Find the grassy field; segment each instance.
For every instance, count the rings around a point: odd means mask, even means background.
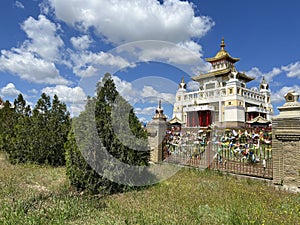
[[[71,188],[66,177],[64,168],[55,168],[30,165],[11,165],[4,159],[4,154],[0,154],[0,224],[208,224],[300,224],[300,194],[294,194],[276,190],[263,182],[226,175],[210,171],[198,171],[194,169],[182,169],[173,177],[163,182],[140,191],[136,191],[110,196],[91,196],[87,194],[78,193]]]

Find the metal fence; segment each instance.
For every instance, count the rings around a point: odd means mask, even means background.
[[[231,173],[247,175],[272,179],[273,173],[271,135],[271,130],[267,129],[253,129],[241,130],[237,131],[228,129],[221,131],[209,132],[200,130],[192,132],[193,131],[180,131],[173,134],[172,131],[168,131],[165,141],[165,162],[179,164],[188,166],[213,169]]]

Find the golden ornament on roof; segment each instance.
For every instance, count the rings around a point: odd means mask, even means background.
[[[206,61],[211,62],[211,63],[222,59],[225,59],[233,63],[234,63],[240,60],[239,58],[234,58],[230,56],[230,55],[225,49],[226,44],[225,43],[224,39],[223,37],[220,45],[221,49],[215,56],[216,57],[211,58],[207,58]]]

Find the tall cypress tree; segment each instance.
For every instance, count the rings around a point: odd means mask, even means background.
[[[50,147],[49,145],[49,155],[48,155],[50,162],[51,165],[64,165],[65,163],[65,157],[64,144],[67,140],[67,136],[71,126],[70,121],[70,115],[65,104],[61,102],[60,101],[57,95],[54,95],[52,102],[52,106],[50,110],[48,122],[49,124],[48,134],[48,138],[50,138],[51,142],[52,142]]]
[[[117,91],[111,75],[107,73],[102,80],[97,85],[97,94],[96,98],[90,99],[86,108],[75,121],[75,127],[80,128],[74,133],[81,132],[77,135],[69,134],[69,138],[66,144],[67,158],[67,172],[72,184],[79,188],[87,189],[98,192],[101,191],[112,193],[125,190],[130,187],[121,183],[114,182],[101,174],[100,175],[95,172],[95,167],[104,165],[97,165],[97,160],[106,155],[100,150],[104,147],[106,152],[115,158],[128,165],[143,166],[148,165],[150,156],[150,151],[148,148],[147,135],[134,113],[133,109],[128,102],[121,97]],[[94,116],[98,139],[100,139],[101,145],[95,143],[96,146],[89,146],[93,137],[88,141],[84,140],[78,140],[80,146],[85,146],[84,148],[89,150],[78,155],[79,151],[73,139],[78,136],[82,138],[89,136],[92,129],[88,121],[91,114],[90,109],[95,110],[92,113]],[[123,177],[128,175],[122,167],[117,168],[113,164],[105,166],[105,173],[119,173]],[[82,154],[86,157],[94,157],[95,162],[92,162],[92,167],[82,162],[83,159]],[[116,112],[118,115],[123,112],[128,116],[124,117],[113,116]],[[126,144],[123,140],[130,140],[131,147]],[[131,146],[137,146],[144,151],[139,151]],[[121,124],[129,124],[129,130],[125,129],[127,127]],[[76,169],[76,165],[81,166],[81,170]],[[109,164],[110,162],[99,160],[103,163]],[[122,132],[123,127],[126,132]],[[112,178],[116,174],[111,174]],[[132,174],[129,174],[129,180]]]
[[[93,144],[86,140],[89,136],[92,131],[91,125],[89,121],[90,117],[93,113],[94,99],[88,97],[85,109],[80,115],[72,120],[73,125],[71,129],[68,134],[68,138],[65,144],[66,158],[66,172],[71,184],[78,189],[83,190],[88,190],[94,192],[100,192],[100,190],[104,190],[103,177],[96,172],[89,164],[84,156],[85,153],[81,151],[78,147],[80,144],[81,148],[93,150]],[[81,147],[84,145],[86,147]]]
[[[95,115],[98,132],[104,146],[107,148],[108,152],[125,163],[133,165],[148,165],[150,153],[147,149],[148,142],[147,141],[147,136],[134,112],[132,107],[117,91],[111,75],[106,73],[102,81],[98,83],[95,110]]]
[[[32,130],[31,109],[29,105],[27,105],[25,100],[22,94],[19,94],[17,98],[14,101],[14,110],[16,117],[16,121],[13,127],[14,136],[10,138],[9,143],[10,141],[10,146],[8,150],[9,154],[9,160],[13,163],[27,162],[32,156],[31,143],[32,134]]]
[[[67,139],[67,135],[70,129],[70,117],[69,113],[65,104],[59,101],[58,97],[55,95],[51,103],[50,97],[43,93],[37,103],[33,110],[32,123],[33,130],[32,141],[32,148],[34,152],[34,157],[30,160],[39,164],[47,164],[55,166],[64,165],[65,163],[65,157],[64,144]]]
[[[17,119],[17,116],[14,110],[14,109],[8,100],[6,102],[5,100],[4,106],[0,111],[0,121],[1,119],[0,128],[0,150],[7,152],[11,149],[10,144],[11,146],[11,140],[14,136],[14,127],[16,123]]]
[[[54,166],[65,165],[65,157],[64,144],[67,139],[67,135],[70,129],[70,117],[65,104],[59,101],[58,97],[55,95],[51,103],[50,97],[43,93],[37,102],[32,112],[30,106],[26,105],[26,102],[21,94],[15,99],[13,108],[7,103],[6,103],[3,110],[0,115],[10,118],[10,126],[7,126],[6,120],[2,121],[1,125],[7,133],[5,136],[1,135],[2,144],[1,148],[5,149],[8,154],[9,160],[13,163],[20,163],[25,162],[41,164],[48,164]]]

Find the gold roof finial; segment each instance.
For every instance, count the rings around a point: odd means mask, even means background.
[[[182,76],[181,83],[185,83],[184,78],[184,76]]]
[[[179,88],[182,89],[186,89],[186,85],[187,86],[184,79],[184,76],[182,76],[181,83],[179,84]]]
[[[224,59],[225,59],[233,63],[237,62],[238,60],[239,62],[239,58],[234,58],[230,56],[230,55],[225,49],[226,43],[225,45],[224,37],[223,37],[220,45],[221,49],[215,56],[216,57],[210,58],[208,58],[205,60],[211,63],[212,63],[219,60]]]
[[[224,51],[226,49],[224,49],[226,45],[225,46],[224,38],[223,36],[220,47],[222,48],[220,49]]]
[[[161,119],[165,120],[168,118],[164,115],[163,111],[164,113],[164,111],[161,104],[162,104],[160,99],[159,102],[157,109],[156,107],[156,109],[155,114],[153,118],[154,119]]]

